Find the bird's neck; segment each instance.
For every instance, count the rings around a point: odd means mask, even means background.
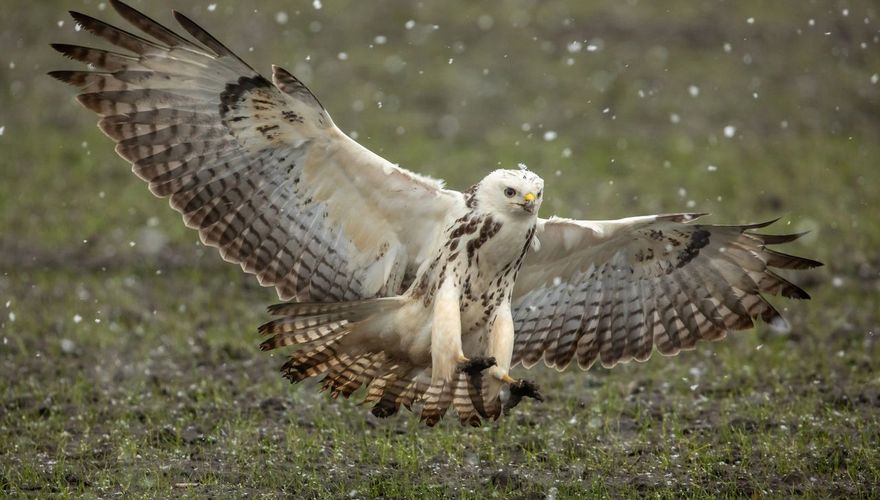
[[[469,212],[450,228],[449,234],[450,240],[460,238],[460,250],[469,261],[476,264],[486,272],[491,273],[493,268],[508,268],[514,265],[518,268],[517,260],[521,261],[521,257],[528,248],[535,232],[536,216],[522,216],[504,213],[491,213],[482,211],[477,207]]]

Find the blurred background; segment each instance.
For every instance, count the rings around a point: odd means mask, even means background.
[[[793,324],[790,333],[774,334],[762,328],[672,359],[561,375],[544,370],[538,376],[556,398],[522,417],[535,425],[504,423],[465,442],[453,418],[433,434],[420,430],[411,415],[377,423],[365,418],[365,408],[316,396],[313,387],[289,387],[274,373],[281,360],[258,352],[255,330],[274,295],[203,247],[163,200],[153,198],[95,126],[96,118],[74,102],[75,91],[44,75],[50,70],[79,68],[49,48],[51,42],[105,46],[77,28],[66,12],[69,8],[124,25],[106,1],[4,1],[0,14],[0,383],[1,491],[159,492],[183,483],[201,493],[230,493],[243,484],[257,492],[267,484],[310,494],[405,495],[486,487],[548,493],[561,481],[581,487],[563,492],[621,494],[686,486],[708,494],[794,493],[869,494],[878,481],[880,226],[880,6],[873,0],[783,1],[686,0],[437,2],[275,1],[131,1],[163,24],[176,27],[169,9],[182,10],[266,75],[274,63],[294,72],[318,96],[342,130],[393,162],[465,190],[492,169],[524,163],[547,180],[544,215],[602,219],[661,212],[710,211],[713,224],[755,222],[782,216],[777,232],[812,231],[787,250],[826,262],[825,269],[791,277],[815,297],[809,304],[775,301]],[[464,481],[416,491],[403,472],[427,460]],[[496,447],[498,431],[526,436],[508,447]],[[219,445],[235,437],[242,452],[238,458]],[[332,449],[361,450],[361,459],[340,458]],[[804,414],[821,419],[810,428],[791,422]],[[241,472],[255,463],[260,464],[260,480]],[[325,477],[349,480],[344,486],[324,484]],[[590,471],[605,471],[606,481],[594,482]]]

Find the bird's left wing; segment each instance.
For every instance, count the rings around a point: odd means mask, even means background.
[[[79,102],[102,117],[98,126],[117,143],[116,152],[132,163],[132,168],[156,196],[166,197],[190,227],[198,230],[203,243],[218,248],[223,258],[256,275],[262,285],[275,287],[281,298],[305,301],[341,301],[399,293],[433,245],[447,215],[465,202],[461,193],[444,189],[440,182],[411,173],[381,158],[340,132],[316,97],[296,77],[275,66],[271,83],[190,19],[175,11],[175,19],[197,42],[191,41],[117,0],[109,3],[130,23],[150,38],[141,37],[83,14],[71,13],[81,28],[125,50],[120,52],[63,44],[52,45],[65,56],[90,65],[90,71],[53,71],[50,75],[80,88]]]
[[[771,223],[736,226],[705,225],[690,223],[701,214],[675,214],[637,217],[608,221],[583,221],[555,218],[539,220],[537,232],[538,243],[525,259],[514,293],[515,346],[513,360],[529,368],[543,357],[547,365],[563,369],[576,357],[581,368],[586,369],[598,359],[606,367],[633,359],[645,361],[655,348],[668,356],[693,347],[698,340],[716,340],[724,337],[727,331],[749,328],[757,317],[768,323],[785,322],[762,293],[807,300],[808,294],[775,273],[771,268],[802,269],[820,266],[820,262],[776,252],[766,246],[793,241],[801,235],[764,235],[753,231]]]

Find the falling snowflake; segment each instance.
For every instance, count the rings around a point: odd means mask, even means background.
[[[486,31],[492,28],[494,24],[494,19],[489,15],[484,14],[480,16],[477,20],[478,27],[482,30]]]

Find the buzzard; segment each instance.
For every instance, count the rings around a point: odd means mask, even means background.
[[[217,247],[222,258],[255,275],[261,285],[274,287],[283,302],[268,309],[275,318],[260,327],[263,350],[297,346],[280,370],[293,382],[323,375],[322,387],[333,396],[348,396],[362,386],[376,416],[385,417],[417,404],[422,421],[434,426],[452,406],[463,424],[477,425],[507,412],[524,397],[543,398],[536,384],[509,375],[516,363],[528,368],[541,360],[561,370],[574,361],[585,370],[598,360],[606,367],[631,360],[646,361],[654,349],[668,356],[693,347],[700,340],[719,340],[729,331],[750,328],[757,318],[771,323],[783,320],[762,293],[806,300],[809,295],[770,269],[809,269],[822,264],[767,248],[797,239],[800,234],[772,235],[755,232],[771,223],[721,226],[693,223],[701,214],[652,215],[605,221],[540,218],[544,181],[527,169],[495,170],[464,193],[446,189],[440,181],[412,173],[374,154],[340,131],[315,95],[292,74],[275,65],[269,81],[188,17],[174,11],[174,17],[192,39],[173,31],[118,0],[109,2],[143,37],[78,12],[70,13],[82,29],[119,47],[120,52],[59,43],[52,46],[68,58],[90,65],[88,71],[53,71],[49,75],[79,88],[78,102],[100,115],[99,128],[116,142],[116,150],[156,196],[165,197],[206,245]]]

